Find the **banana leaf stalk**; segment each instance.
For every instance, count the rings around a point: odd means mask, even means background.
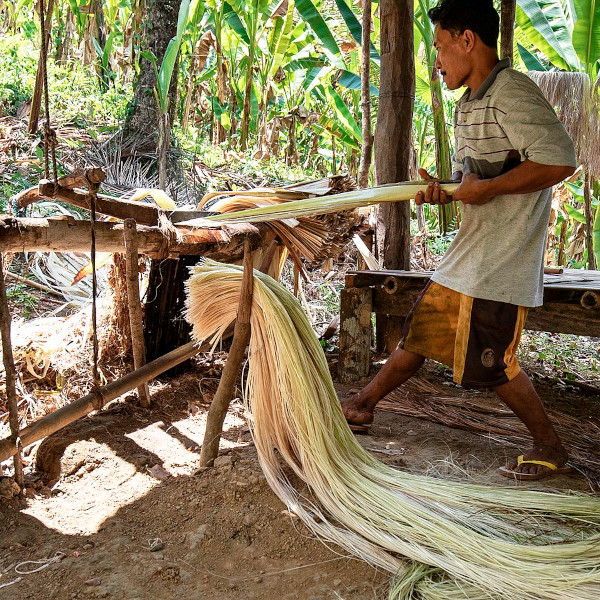
[[[276,220],[291,219],[308,216],[329,214],[389,202],[407,201],[413,199],[420,190],[424,192],[429,182],[425,181],[415,181],[398,184],[388,185],[327,196],[282,202],[226,214],[214,215],[205,218],[189,220],[178,224],[188,226],[207,226],[220,223],[252,223]],[[276,201],[279,197],[276,190],[269,194],[263,191],[254,197],[250,191],[243,193],[248,199],[253,198],[258,203],[268,204],[272,200]],[[449,194],[453,194],[459,183],[443,183],[440,187]]]

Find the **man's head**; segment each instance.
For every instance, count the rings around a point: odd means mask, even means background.
[[[497,43],[499,32],[499,16],[493,5],[493,0],[441,0],[438,5],[429,11],[428,15],[435,26],[434,44],[437,51],[436,65],[442,74],[446,85],[451,89],[456,89],[466,84],[472,71],[482,60],[487,61],[496,56]]]

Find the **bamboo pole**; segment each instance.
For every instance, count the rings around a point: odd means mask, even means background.
[[[3,360],[6,380],[6,392],[8,405],[9,419],[11,434],[9,442],[15,446],[14,458],[15,480],[21,489],[23,488],[23,468],[21,454],[20,450],[21,446],[21,440],[19,434],[18,409],[17,404],[15,383],[16,379],[16,374],[12,350],[11,337],[11,318],[6,291],[4,276],[4,265],[2,252],[0,252],[0,330],[2,341]]]
[[[218,454],[220,438],[225,417],[234,392],[235,385],[243,358],[250,339],[250,319],[253,289],[253,271],[250,244],[246,240],[244,249],[243,276],[237,316],[234,329],[234,335],[228,358],[223,370],[219,385],[210,407],[207,419],[207,423],[200,458],[200,467],[212,466]]]
[[[146,356],[143,327],[142,310],[140,302],[139,289],[138,246],[136,232],[136,223],[134,219],[126,219],[124,223],[124,240],[126,251],[126,275],[128,307],[134,364],[134,370],[140,369],[146,362]],[[137,387],[138,398],[141,406],[147,408],[151,405],[149,388],[146,382]]]
[[[210,346],[207,342],[198,348],[194,342],[190,342],[128,374],[121,378],[104,386],[96,388],[95,392],[82,397],[42,418],[21,430],[20,437],[23,448],[57,431],[93,411],[101,408],[106,404],[197,354],[209,350]],[[17,446],[11,437],[0,441],[0,463],[17,454]],[[230,337],[232,329],[228,329],[223,336],[224,339]]]

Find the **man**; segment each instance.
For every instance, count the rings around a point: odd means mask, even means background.
[[[461,182],[452,199],[434,181],[416,199],[417,203],[445,204],[453,199],[462,202],[462,222],[459,232],[407,319],[402,340],[375,378],[358,394],[342,402],[343,413],[354,430],[372,423],[374,406],[388,393],[413,375],[428,356],[453,368],[455,382],[471,387],[491,387],[525,424],[533,438],[533,446],[519,459],[500,469],[501,474],[519,479],[538,479],[569,470],[565,465],[568,457],[527,375],[520,369],[515,355],[528,308],[543,304],[543,260],[551,203],[551,187],[573,173],[576,163],[572,142],[537,86],[527,76],[511,69],[508,59],[500,61],[496,52],[500,20],[491,0],[443,0],[428,13],[435,26],[436,65],[449,89],[468,88],[455,108],[455,154],[453,158],[453,179]],[[422,169],[423,178],[431,178]]]

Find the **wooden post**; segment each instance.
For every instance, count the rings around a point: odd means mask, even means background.
[[[381,0],[379,5],[381,28],[381,61],[379,105],[374,145],[376,184],[380,185],[408,180],[410,171],[412,124],[415,87],[414,52],[414,0]],[[377,233],[378,259],[385,269],[410,269],[410,202],[384,203],[377,208]],[[383,349],[388,342],[399,337],[400,326],[382,315],[377,317],[376,343],[379,350]]]
[[[136,223],[134,219],[126,219],[124,223],[124,240],[126,251],[126,273],[129,316],[134,364],[135,371],[143,366],[146,362],[141,303],[139,293],[139,263],[136,230]],[[137,388],[138,396],[141,406],[148,408],[151,404],[148,384],[145,382]]]
[[[11,337],[11,319],[6,291],[4,276],[4,270],[3,255],[0,251],[0,330],[2,341],[3,360],[6,380],[6,391],[9,415],[9,421],[11,433],[10,439],[11,443],[15,445],[16,449],[14,456],[15,480],[21,489],[23,488],[23,468],[21,454],[20,450],[21,444],[19,433],[18,410],[15,385],[16,375],[12,350]]]
[[[506,58],[510,58],[512,64],[514,49],[514,30],[516,10],[516,0],[502,0],[501,5],[501,37],[501,50],[500,54],[502,59]]]
[[[234,392],[235,385],[246,348],[249,342],[251,333],[250,320],[253,291],[253,271],[250,244],[246,240],[244,250],[244,267],[239,302],[239,307],[234,329],[234,335],[227,361],[223,370],[220,382],[210,407],[207,419],[207,423],[200,458],[200,467],[211,467],[218,454],[219,444],[225,417]]]
[[[369,375],[371,359],[370,354],[372,339],[372,323],[371,319],[372,307],[372,288],[367,287],[347,288],[341,290],[338,375],[340,382],[345,383],[355,382]]]

